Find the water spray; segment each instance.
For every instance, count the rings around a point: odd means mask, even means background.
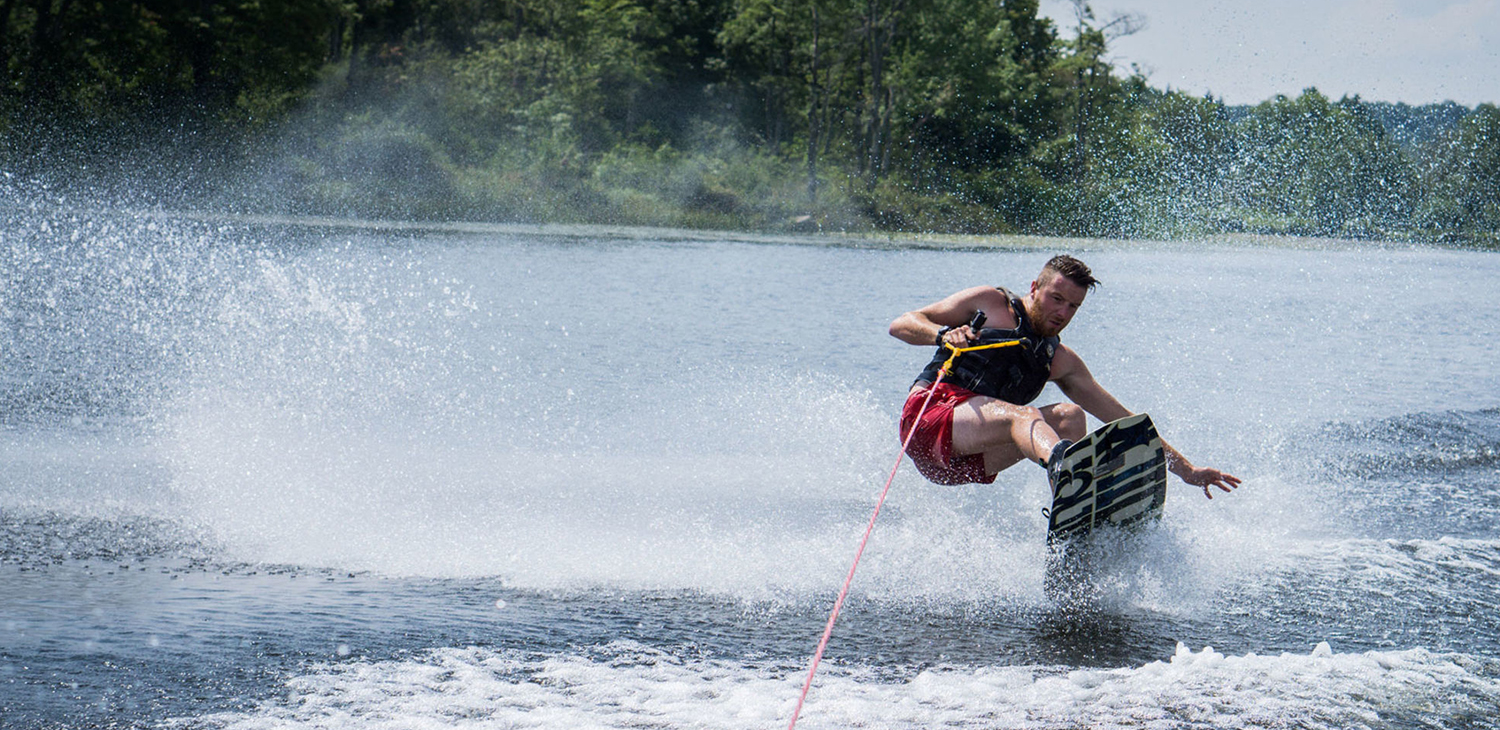
[[[840,592],[834,605],[812,660],[809,670],[787,730],[794,730],[817,669],[825,652],[833,629],[847,596],[858,565],[910,442],[941,381],[952,372],[951,368],[955,360],[962,354],[974,351],[1021,345],[1021,340],[1012,340],[1004,342],[983,344],[969,347],[956,347],[943,341],[941,345],[953,351],[941,367],[913,421],[913,425],[903,440],[895,462],[877,502]],[[968,324],[970,330],[977,333],[986,320],[986,313],[979,309]]]

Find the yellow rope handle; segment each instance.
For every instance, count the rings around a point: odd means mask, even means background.
[[[964,347],[956,347],[944,341],[943,346],[953,351],[940,369],[941,374],[946,377],[952,374],[951,366],[958,356],[969,352],[1013,346],[1018,346],[1022,344],[1022,340],[1009,340],[1009,341]]]

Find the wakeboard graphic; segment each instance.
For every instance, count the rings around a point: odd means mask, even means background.
[[[1148,415],[1136,414],[1104,425],[1065,450],[1063,471],[1056,484],[1049,516],[1048,542],[1055,543],[1084,535],[1101,525],[1124,527],[1161,517],[1166,495],[1166,459],[1160,438]]]

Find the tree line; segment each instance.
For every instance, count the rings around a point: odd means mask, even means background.
[[[1121,74],[1106,60],[1110,42],[1141,27],[1136,16],[1097,17],[1084,0],[1061,25],[1039,15],[1036,0],[217,0],[0,0],[0,165],[15,174],[94,181],[112,174],[133,190],[148,178],[164,200],[293,212],[436,218],[577,221],[703,226],[1043,233],[1118,237],[1183,237],[1230,231],[1495,244],[1500,214],[1500,112],[1493,104],[1413,107],[1325,97],[1313,89],[1246,107],[1153,86],[1139,73]]]

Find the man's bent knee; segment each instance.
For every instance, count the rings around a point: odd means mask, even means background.
[[[1046,420],[1046,416],[1039,408],[1031,406],[1016,406],[1020,412],[1019,418],[1022,422],[1026,422],[1038,420]]]
[[[1072,403],[1058,403],[1049,407],[1047,420],[1059,437],[1075,441],[1082,439],[1087,429],[1087,416],[1082,408]]]

